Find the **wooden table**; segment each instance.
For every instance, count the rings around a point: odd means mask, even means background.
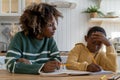
[[[36,75],[24,74],[14,74],[7,72],[9,71],[4,70],[0,70],[0,80],[100,80],[100,77],[104,76],[102,75],[95,75],[81,76],[74,76],[60,77],[41,77],[40,75]],[[105,76],[110,77],[114,74],[110,74]],[[102,80],[108,80],[106,78]]]

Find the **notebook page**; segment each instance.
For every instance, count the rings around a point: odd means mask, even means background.
[[[115,72],[109,71],[102,70],[99,72],[94,72],[90,73],[93,75],[100,74],[111,74]]]
[[[75,76],[80,75],[78,76],[87,75],[91,74],[91,72],[83,71],[69,70],[56,70],[55,72],[45,73],[41,72],[40,75],[43,76],[66,76],[70,75]]]

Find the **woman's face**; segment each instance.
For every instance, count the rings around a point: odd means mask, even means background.
[[[53,36],[55,32],[57,25],[55,18],[53,18],[53,20],[49,22],[46,26],[47,27],[42,28],[41,33],[42,31],[42,36],[44,37],[48,37],[49,38]]]

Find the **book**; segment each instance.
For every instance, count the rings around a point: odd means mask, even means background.
[[[50,77],[55,76],[70,76],[68,75],[73,76],[80,76],[89,75],[93,75],[106,74],[112,74],[114,72],[110,71],[105,71],[103,70],[99,72],[93,72],[83,71],[73,70],[69,70],[65,69],[67,70],[57,70],[54,72],[46,73],[42,72],[41,71],[40,76],[52,76]]]

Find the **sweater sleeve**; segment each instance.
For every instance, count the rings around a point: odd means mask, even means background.
[[[50,60],[55,60],[59,62],[61,62],[60,53],[57,47],[57,45],[54,39],[55,38],[51,38],[49,42],[49,46],[48,44],[50,53],[49,57],[50,55]]]
[[[76,45],[69,53],[67,61],[67,66],[66,66],[68,69],[79,70],[85,71],[87,68],[88,64],[89,63],[85,61],[81,63],[82,62],[78,62],[79,56],[82,48],[78,45]]]
[[[17,59],[21,58],[23,54],[22,53],[22,42],[19,34],[16,34],[14,38],[12,39],[10,44],[8,50],[5,61],[7,70],[12,73],[18,73],[33,74],[38,74],[40,69],[41,69],[41,68],[43,64],[27,64],[20,62],[16,62]]]
[[[117,55],[113,47],[114,46],[108,46],[110,47],[106,47],[106,53],[102,54],[100,58],[100,64],[104,70],[110,70],[115,72],[117,69],[117,62],[116,61]]]

